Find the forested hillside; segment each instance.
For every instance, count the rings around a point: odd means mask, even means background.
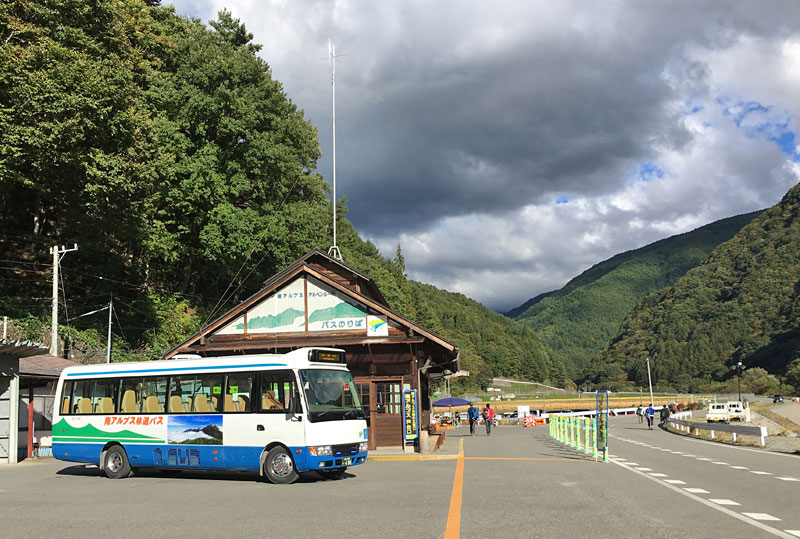
[[[719,246],[703,264],[691,270],[672,286],[647,297],[625,318],[618,334],[602,353],[593,380],[602,385],[622,387],[628,379],[639,385],[648,383],[644,357],[650,356],[655,381],[682,390],[692,390],[734,376],[732,366],[741,360],[746,368],[761,367],[772,373],[800,374],[800,300],[798,280],[800,274],[800,187],[793,187],[780,203],[761,214],[729,241]]]
[[[316,131],[274,78],[246,27],[225,10],[208,27],[152,0],[100,0],[93,2],[30,1],[0,4],[0,314],[12,317],[10,337],[47,342],[50,332],[51,245],[79,246],[62,259],[60,334],[66,355],[85,361],[104,359],[107,312],[77,318],[114,300],[114,360],[157,356],[261,287],[262,282],[311,249],[330,245],[332,213],[328,187],[315,166],[321,157]],[[460,384],[473,389],[498,375],[564,382],[564,372],[531,333],[474,302],[406,280],[401,249],[392,260],[382,257],[374,245],[361,239],[347,220],[345,200],[339,200],[338,242],[346,263],[374,278],[393,310],[459,345],[465,366],[476,374]]]
[[[729,239],[759,213],[755,212],[720,220],[692,231],[665,239],[635,250],[625,252],[594,266],[572,280],[561,289],[538,301],[516,318],[531,328],[553,351],[554,355],[564,361],[570,378],[581,379],[591,360],[618,331],[620,323],[628,312],[646,295],[674,283],[690,269],[704,261],[716,246]]]

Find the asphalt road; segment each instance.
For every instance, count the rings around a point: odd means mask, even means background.
[[[239,538],[268,536],[337,538],[384,537],[583,537],[636,538],[647,537],[800,537],[800,520],[796,505],[800,477],[799,458],[710,444],[640,427],[635,416],[612,418],[610,431],[612,463],[597,463],[547,437],[547,428],[497,427],[492,435],[463,436],[463,457],[452,460],[397,462],[366,462],[340,480],[325,481],[308,478],[288,487],[261,483],[252,475],[185,473],[172,477],[152,472],[118,481],[101,477],[97,469],[48,459],[0,468],[0,533],[4,537],[194,537],[220,535]],[[758,512],[780,520],[759,520]],[[690,493],[687,488],[707,491]]]

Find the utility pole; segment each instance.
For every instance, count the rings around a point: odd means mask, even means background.
[[[109,311],[108,326],[107,349],[107,363],[110,363],[111,351],[111,336],[112,322],[113,300],[113,294],[110,298],[109,306],[108,307]]]
[[[650,360],[649,355],[646,359],[647,365],[648,378],[650,395],[650,406],[653,406],[654,401],[653,397],[652,386],[651,376],[650,365]]]
[[[79,250],[76,243],[73,249],[66,249],[63,245],[60,250],[57,245],[50,248],[50,253],[53,257],[53,271],[52,294],[52,307],[51,330],[51,336],[50,355],[54,356],[58,356],[58,273],[61,256],[66,253]]]
[[[741,393],[741,373],[743,365],[744,364],[740,361],[739,361],[736,366],[737,371],[738,385],[738,402],[742,402]]]

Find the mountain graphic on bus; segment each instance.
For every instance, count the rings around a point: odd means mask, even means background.
[[[167,431],[167,444],[195,445],[222,445],[222,428],[218,425],[222,424],[222,415],[204,415],[202,416],[170,416]]]
[[[247,326],[248,330],[265,329],[271,329],[279,327],[287,327],[292,325],[298,317],[304,317],[304,311],[291,308],[289,308],[276,315],[257,316],[248,319]],[[240,330],[244,330],[244,324],[243,322],[236,325],[236,329]]]
[[[365,317],[366,313],[355,306],[345,302],[343,302],[333,307],[315,310],[309,316],[309,323],[334,320],[344,318],[356,318]]]

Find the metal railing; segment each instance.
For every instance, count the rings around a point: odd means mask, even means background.
[[[767,428],[760,426],[753,426],[735,425],[720,423],[704,423],[684,420],[672,416],[667,419],[666,426],[669,431],[671,427],[676,431],[681,432],[691,436],[699,436],[701,431],[709,431],[711,439],[715,439],[715,433],[720,432],[731,433],[734,442],[736,442],[739,435],[759,437],[762,448],[766,445]]]

